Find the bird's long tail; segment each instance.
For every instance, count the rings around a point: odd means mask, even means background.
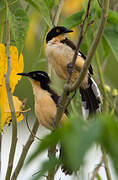
[[[88,88],[84,89],[80,87],[80,92],[82,100],[82,112],[85,119],[91,114],[93,114],[97,112],[100,112],[101,110],[101,98],[100,91],[96,83],[92,78],[92,77],[89,76],[88,79]]]

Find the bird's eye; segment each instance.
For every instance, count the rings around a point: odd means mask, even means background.
[[[36,75],[36,74],[32,74],[32,75],[35,79]]]
[[[60,31],[60,29],[56,29],[56,32],[59,33]]]

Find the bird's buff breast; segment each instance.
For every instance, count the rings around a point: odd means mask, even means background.
[[[61,78],[65,80],[67,79],[67,73],[68,75],[67,68],[67,63],[71,62],[72,60],[73,54],[74,54],[72,50],[66,46],[62,44],[59,45],[55,43],[56,44],[48,44],[46,48],[47,59],[49,63],[55,71],[57,75]]]
[[[74,53],[74,51],[68,46],[64,44],[60,43],[48,43],[46,49],[46,51],[47,59],[49,63],[55,71],[58,76],[63,79],[66,80],[68,76],[67,65],[68,63],[72,61]],[[80,68],[81,69],[84,63],[84,59],[83,61],[82,57],[78,56],[78,59],[76,61],[76,66]],[[71,79],[72,83],[73,82],[76,80],[80,73],[80,71],[75,71],[72,76]],[[86,86],[88,83],[88,79],[87,74],[81,84],[81,87],[86,88]]]

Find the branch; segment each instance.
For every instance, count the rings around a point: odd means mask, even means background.
[[[57,26],[59,19],[60,14],[63,7],[64,3],[65,0],[60,0],[58,4],[57,9],[56,9],[53,21],[53,25],[56,26]]]
[[[65,110],[66,104],[69,94],[71,91],[70,92],[70,87],[69,85],[72,74],[72,70],[69,74],[67,81],[64,87],[64,89],[62,95],[60,99],[60,103],[58,108],[57,109],[56,118],[55,116],[54,124],[54,128],[55,130],[58,126],[60,120]],[[77,47],[72,60],[71,64],[71,68],[73,68],[76,61],[76,60],[80,46],[84,36],[84,26],[86,21],[89,14],[90,7],[91,1],[92,0],[89,0],[88,3],[86,12],[82,25],[81,23],[80,34],[78,40]],[[72,90],[73,92],[76,88]]]
[[[7,72],[5,78],[6,88],[8,97],[8,101],[11,113],[12,121],[12,139],[10,151],[8,164],[5,180],[9,180],[10,178],[13,166],[13,164],[15,153],[17,141],[17,124],[16,120],[17,120],[15,111],[15,107],[14,107],[12,94],[10,84],[10,75],[12,67],[11,64],[10,47],[10,31],[9,22],[7,20],[7,16],[6,18],[6,46],[7,62]],[[7,11],[7,6],[6,9]]]
[[[57,8],[55,12],[54,18],[52,24],[54,25],[52,26],[57,26],[58,24],[59,18],[61,13],[62,7],[63,9],[64,1],[66,0],[59,0],[59,2]],[[53,146],[49,148],[48,151],[48,155],[49,159],[54,156],[56,156],[56,146]],[[47,180],[54,180],[55,175],[57,171],[55,171],[55,169],[52,171],[48,170],[48,173]],[[51,67],[48,63],[48,73],[51,78],[52,71]]]
[[[91,180],[94,180],[98,172],[101,167],[103,162],[103,157],[98,165],[97,163],[97,165],[94,170],[93,172],[93,176],[92,174]]]
[[[112,180],[112,179],[109,167],[108,162],[108,160],[106,152],[102,146],[101,147],[101,148],[103,156],[103,160],[105,167],[106,175],[108,180]]]
[[[16,180],[22,167],[23,167],[24,162],[28,152],[31,146],[34,141],[35,136],[37,132],[39,125],[39,123],[37,119],[36,119],[34,123],[34,124],[33,128],[31,132],[32,132],[29,137],[24,147],[23,148],[22,152],[16,167],[15,169],[12,177],[11,180]]]
[[[79,87],[84,78],[87,71],[89,67],[93,57],[95,53],[97,47],[99,43],[101,38],[104,31],[105,26],[107,19],[108,12],[109,6],[109,0],[104,0],[103,6],[102,9],[101,21],[99,26],[97,34],[93,42],[89,52],[86,60],[82,69],[80,73],[80,75],[77,79],[72,86],[72,87],[69,88],[70,93],[71,92],[78,87]]]
[[[73,69],[74,65],[75,65],[78,54],[80,47],[81,44],[84,37],[84,29],[85,23],[89,15],[90,8],[91,2],[93,0],[89,0],[88,3],[86,13],[83,21],[81,25],[80,26],[80,30],[79,37],[76,50],[73,57],[71,64],[71,69]],[[69,83],[70,82],[73,71],[72,70],[69,74],[69,76],[67,81],[68,85]]]
[[[53,20],[52,21],[53,26],[57,26],[58,24],[59,18],[61,13],[62,7],[63,9],[64,1],[66,0],[59,0],[59,2],[57,6],[57,10],[56,8],[55,13]],[[50,77],[51,79],[52,73],[52,69],[49,63],[48,62],[47,60],[47,64],[48,74]]]

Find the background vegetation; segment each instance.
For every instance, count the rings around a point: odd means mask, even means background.
[[[111,158],[116,174],[118,174],[118,166],[117,162],[118,152],[118,142],[117,144],[118,136],[118,104],[117,100],[118,90],[117,92],[118,84],[117,76],[118,62],[118,49],[117,51],[118,43],[118,2],[114,0],[115,1],[110,1],[110,5],[107,22],[103,35],[92,60],[92,64],[94,71],[94,78],[99,85],[103,99],[103,106],[101,115],[94,116],[87,122],[84,121],[81,115],[81,104],[79,91],[69,105],[69,109],[71,112],[70,120],[68,124],[45,137],[43,141],[38,145],[35,151],[29,159],[27,165],[32,162],[32,160],[41,154],[44,150],[48,150],[49,148],[55,146],[59,141],[63,144],[65,155],[64,159],[56,158],[53,153],[52,153],[50,158],[42,165],[42,169],[39,169],[40,173],[35,176],[35,180],[39,178],[47,172],[52,176],[47,178],[53,180],[52,177],[55,173],[54,168],[63,163],[72,170],[76,171],[83,165],[85,154],[92,145],[96,143],[100,145],[103,153],[103,156],[96,172],[96,167],[92,178],[103,179],[99,175],[99,169],[104,162],[105,165],[106,173],[108,180],[112,179],[108,165],[106,153],[107,152]],[[85,15],[88,1],[76,0],[73,1],[69,0],[40,0],[36,1],[32,0],[14,0],[2,1],[0,3],[0,35],[1,43],[6,44],[9,49],[9,40],[11,45],[15,45],[17,48],[20,55],[22,51],[24,59],[24,72],[28,72],[34,70],[41,70],[48,71],[52,80],[52,87],[61,95],[63,88],[64,82],[58,78],[50,68],[47,68],[47,64],[45,54],[45,45],[46,47],[45,38],[46,34],[51,27],[55,24],[63,25],[74,30],[74,33],[70,34],[69,38],[71,38],[77,45],[78,35],[80,31],[80,25]],[[98,30],[103,6],[107,1],[97,0],[91,1],[90,14],[86,22],[86,26],[90,24],[81,46],[81,49],[84,53],[87,56]],[[29,113],[33,113],[34,102],[31,85],[26,79],[21,79],[15,89],[14,95],[18,96],[23,101],[24,97],[28,99],[26,106],[26,109],[30,107],[33,110]],[[6,39],[6,33],[8,33],[8,26],[6,20],[10,23],[10,39]],[[15,175],[15,171],[11,179],[16,179],[20,171],[20,167]],[[26,145],[26,154],[34,139],[33,138],[30,144],[29,141]],[[25,154],[24,152],[20,163],[21,167],[24,164]],[[37,122],[35,122],[33,131],[36,133],[38,126]],[[9,175],[6,175],[6,179],[10,178],[11,172],[7,171]],[[5,21],[5,15],[7,11],[7,18]],[[59,12],[59,18],[58,20],[57,13]],[[15,145],[13,146],[15,152]],[[9,56],[9,52],[8,52],[7,57]],[[29,139],[31,140],[32,135]]]

